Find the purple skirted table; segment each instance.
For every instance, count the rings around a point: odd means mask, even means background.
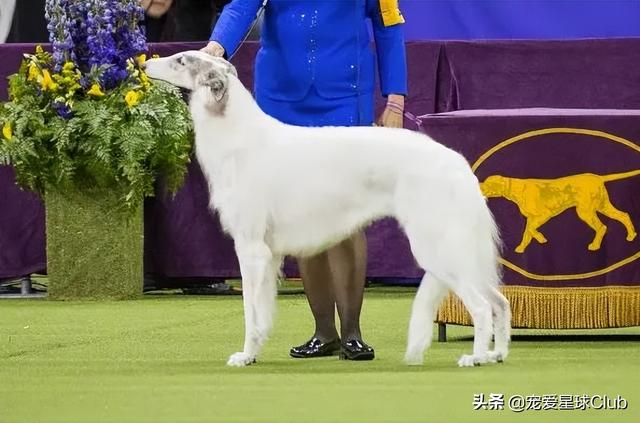
[[[46,267],[44,209],[41,199],[34,194],[23,191],[14,183],[15,176],[12,168],[5,166],[0,166],[0,278],[6,278],[43,272]]]
[[[457,111],[423,117],[424,129],[429,135],[463,154],[469,161],[482,186],[500,229],[504,243],[503,255],[505,292],[511,301],[514,327],[557,328],[590,328],[640,325],[640,229],[640,110],[526,109]],[[439,322],[468,324],[471,320],[459,301],[450,297],[438,313]]]
[[[0,165],[0,278],[6,278],[27,275],[33,273],[43,272],[46,268],[44,209],[42,202],[35,194],[22,191],[15,183],[15,176],[12,168]],[[16,72],[19,67],[24,52],[33,52],[34,46],[30,44],[0,44],[0,101],[5,101],[7,97],[7,76]]]

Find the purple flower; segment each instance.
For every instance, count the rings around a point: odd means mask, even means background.
[[[106,69],[100,76],[100,83],[108,89],[115,87],[129,77],[127,70],[127,60],[147,51],[145,35],[140,23],[144,18],[144,11],[137,0],[87,0],[83,1],[65,0],[47,0],[45,9],[54,55],[55,70],[59,71],[63,63],[71,59],[83,73],[89,72],[92,67]]]
[[[67,104],[60,102],[55,101],[51,104],[56,111],[58,115],[66,120],[67,120],[74,116]]]

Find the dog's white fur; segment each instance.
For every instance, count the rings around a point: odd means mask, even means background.
[[[388,216],[396,217],[408,236],[415,259],[426,271],[414,302],[410,321],[405,362],[419,365],[432,337],[432,323],[439,303],[450,289],[462,300],[472,317],[475,327],[473,353],[459,358],[458,365],[467,366],[504,360],[508,353],[510,326],[510,308],[507,300],[499,291],[500,277],[497,259],[497,230],[476,178],[462,156],[422,134],[402,129],[363,127],[328,127],[308,128],[286,125],[263,113],[238,79],[234,67],[224,60],[198,52],[184,52],[170,57],[146,61],[148,76],[191,90],[190,108],[195,127],[197,157],[209,184],[212,208],[218,211],[223,227],[233,238],[242,273],[245,320],[244,350],[231,355],[227,365],[244,366],[255,362],[272,326],[276,307],[277,277],[284,255],[304,256],[317,253],[346,238],[376,219]],[[495,335],[494,351],[489,350],[492,331]]]

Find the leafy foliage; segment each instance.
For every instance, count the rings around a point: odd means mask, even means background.
[[[10,77],[10,102],[0,105],[0,163],[13,165],[20,186],[42,193],[50,186],[61,189],[108,188],[121,192],[126,205],[133,208],[145,197],[154,194],[154,181],[162,175],[169,191],[176,191],[183,181],[190,155],[193,136],[193,126],[187,108],[178,89],[163,82],[149,80],[139,65],[145,60],[144,56],[129,60],[127,67],[128,77],[109,91],[100,86],[99,78],[92,80],[91,75],[100,73],[100,69],[94,68],[86,74],[77,69],[73,62],[67,62],[57,73],[51,55],[38,48],[35,55],[26,55],[18,73]]]

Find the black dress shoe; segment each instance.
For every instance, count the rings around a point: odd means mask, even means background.
[[[306,343],[296,347],[293,347],[290,351],[290,356],[296,358],[308,358],[330,356],[338,353],[341,347],[340,343],[340,339],[337,339],[324,343],[317,338],[313,337]]]
[[[361,361],[368,360],[373,360],[375,356],[374,349],[369,346],[360,340],[351,340],[342,344],[342,348],[340,354],[340,359]]]

